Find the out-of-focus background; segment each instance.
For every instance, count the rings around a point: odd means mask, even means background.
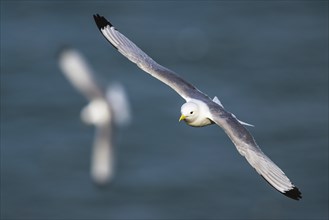
[[[328,1],[213,1],[209,2],[141,1],[1,1],[1,219],[214,219],[328,219]],[[224,132],[217,126],[194,128],[178,122],[180,107],[184,102],[173,90],[142,71],[116,51],[105,40],[96,27],[92,17],[95,12],[104,16],[159,63],[175,71],[210,96],[218,96],[227,110],[232,112],[240,119],[256,126],[249,129],[264,152],[284,170],[287,175],[302,191],[303,199],[297,202],[282,195],[268,185],[240,155]],[[81,108],[86,104],[86,100],[76,92],[60,72],[57,59],[57,51],[64,45],[69,45],[83,53],[103,83],[119,81],[125,86],[131,102],[133,117],[132,124],[119,132],[117,151],[117,172],[114,180],[109,186],[100,188],[92,183],[89,173],[91,147],[94,135],[94,128],[82,124],[79,116]]]

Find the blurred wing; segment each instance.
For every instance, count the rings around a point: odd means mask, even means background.
[[[96,132],[93,146],[92,150],[91,165],[91,176],[94,182],[100,185],[103,185],[109,182],[113,178],[114,168],[114,160],[112,132],[112,128],[110,124],[105,124],[96,126]]]
[[[93,74],[87,63],[83,57],[79,52],[72,49],[64,49],[60,52],[59,59],[59,64],[62,71],[65,76],[75,88],[90,100],[96,97],[104,96],[102,90],[98,84],[97,84]]]
[[[128,124],[131,120],[131,114],[129,101],[127,95],[123,86],[119,83],[112,83],[108,88],[106,92],[106,97],[111,106],[111,108],[113,112],[113,119],[115,124],[118,125],[123,126]]]
[[[263,153],[256,143],[254,139],[247,129],[230,113],[222,110],[214,109],[214,107],[211,111],[212,116],[211,120],[212,120],[224,130],[234,144],[241,155],[245,157],[251,166],[271,185],[277,190],[283,194],[293,199],[298,200],[301,198],[301,193],[297,187],[295,187],[282,170]]]
[[[192,85],[183,79],[172,71],[162,66],[157,63],[131,41],[126,37],[114,28],[111,23],[104,18],[105,17],[98,15],[94,15],[94,19],[99,29],[105,38],[124,56],[134,63],[143,70],[151,75],[169,86],[177,92],[181,96],[185,99],[194,98],[204,97],[206,96]]]

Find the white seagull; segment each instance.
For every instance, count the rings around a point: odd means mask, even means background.
[[[264,154],[256,143],[253,137],[243,125],[250,125],[240,121],[231,113],[225,110],[223,106],[217,98],[212,99],[169,69],[162,66],[156,62],[126,37],[122,34],[107,20],[102,16],[96,14],[93,17],[102,35],[124,56],[134,63],[140,68],[154,77],[166,84],[178,93],[187,102],[181,106],[181,116],[179,121],[183,120],[189,125],[199,127],[215,124],[219,125],[226,133],[234,144],[241,155],[245,157],[250,164],[265,180],[277,190],[283,194],[293,199],[298,200],[302,198],[301,193],[298,188],[294,185],[280,168],[268,157]]]
[[[112,180],[114,173],[114,155],[113,148],[115,135],[113,134],[116,127],[127,124],[130,119],[130,113],[129,106],[125,92],[121,84],[116,83],[108,87],[106,91],[98,84],[92,71],[82,55],[78,51],[67,48],[61,51],[59,55],[59,65],[64,75],[73,86],[89,100],[89,104],[81,110],[81,118],[84,123],[94,125],[96,129],[91,159],[91,176],[94,182],[100,185],[104,185]]]

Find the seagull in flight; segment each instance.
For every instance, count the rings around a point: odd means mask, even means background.
[[[89,103],[81,111],[80,117],[84,123],[94,125],[96,128],[96,132],[92,149],[91,166],[91,176],[94,182],[99,185],[104,185],[108,183],[112,180],[114,173],[114,155],[113,148],[115,135],[114,134],[115,130],[118,126],[122,126],[128,124],[130,119],[130,110],[126,95],[122,85],[118,83],[114,83],[105,90],[97,81],[93,72],[80,52],[71,48],[66,48],[59,52],[59,65],[64,75],[72,85],[77,90],[89,100]]]
[[[143,70],[167,85],[177,92],[186,102],[181,107],[181,116],[178,121],[185,121],[188,125],[196,127],[201,127],[213,124],[216,124],[222,128],[231,140],[240,154],[245,157],[251,166],[272,186],[282,194],[295,200],[302,199],[301,193],[298,188],[294,185],[280,168],[268,157],[264,154],[257,144],[253,137],[244,125],[250,125],[238,120],[235,115],[225,110],[223,106],[217,97],[211,98],[186,81],[173,71],[159,64],[155,61],[125,36],[121,33],[104,17],[97,14],[93,16],[98,28],[107,41],[124,56]]]

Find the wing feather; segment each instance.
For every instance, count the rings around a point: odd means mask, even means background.
[[[298,189],[289,179],[285,174],[270,158],[265,155],[256,143],[253,137],[245,127],[230,113],[222,109],[217,109],[215,107],[211,109],[212,118],[211,119],[224,130],[236,147],[239,153],[244,156],[251,166],[272,186],[277,190],[283,194],[293,199],[298,200],[301,198],[301,193]]]
[[[59,64],[63,74],[77,90],[83,94],[87,99],[91,100],[98,97],[102,97],[104,92],[102,91],[101,87],[96,80],[93,72],[82,55],[77,51],[73,49],[65,48],[60,52],[59,57]]]
[[[122,34],[108,21],[104,17],[97,14],[98,15],[94,15],[94,19],[100,31],[105,38],[124,56],[134,63],[143,70],[159,80],[166,84],[174,90],[181,96],[186,100],[190,98],[210,98],[201,92],[194,86],[183,79],[170,69],[164,67],[156,62],[130,40]]]

